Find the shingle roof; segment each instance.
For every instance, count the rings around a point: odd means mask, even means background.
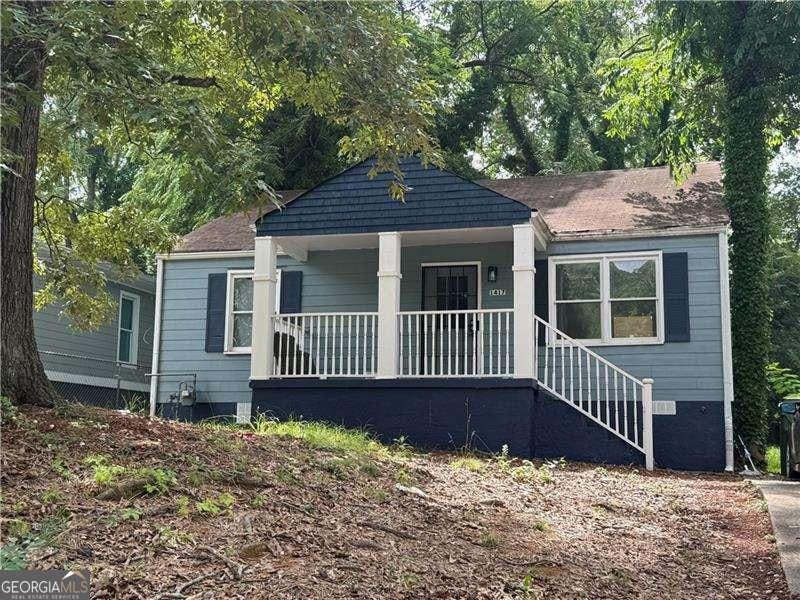
[[[479,184],[537,209],[553,233],[565,235],[586,233],[633,232],[638,230],[667,229],[677,227],[698,227],[728,224],[729,219],[722,197],[721,172],[719,162],[698,163],[695,173],[679,187],[675,186],[668,169],[661,167],[494,180],[478,180]],[[276,208],[271,206],[266,208],[256,208],[212,220],[185,236],[176,248],[177,252],[252,250],[254,246],[254,223],[259,217]],[[290,202],[303,192],[296,190],[279,192],[283,202]]]
[[[249,209],[241,212],[216,218],[199,227],[182,238],[175,250],[180,252],[227,251],[254,250],[255,221],[263,215],[277,208],[273,205],[266,207]],[[304,192],[301,190],[278,191],[282,203],[288,203]]]
[[[416,155],[400,159],[399,163],[406,191],[402,202],[395,200],[387,192],[394,176],[390,171],[370,176],[375,163],[374,159],[364,160],[321,183],[298,197],[282,211],[273,211],[263,217],[256,225],[258,235],[290,236],[322,235],[390,231],[409,231],[459,229],[506,226],[526,222],[531,218],[531,208],[526,204],[433,165],[424,165]]]
[[[643,229],[666,229],[675,227],[720,225],[728,223],[729,219],[722,197],[721,171],[719,162],[697,163],[696,172],[677,189],[668,168],[663,167],[602,171],[574,174],[495,180],[481,180],[477,182],[505,195],[524,202],[538,211],[554,234],[628,232]]]

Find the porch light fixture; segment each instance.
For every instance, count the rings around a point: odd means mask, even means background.
[[[488,269],[488,281],[492,283],[496,282],[497,280],[497,267],[495,266],[489,266]]]

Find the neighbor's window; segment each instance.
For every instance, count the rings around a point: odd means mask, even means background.
[[[593,343],[619,344],[624,343],[655,343],[663,341],[661,282],[661,253],[636,255],[610,255],[550,258],[553,277],[551,281],[551,322],[572,338]]]
[[[140,303],[139,296],[124,291],[120,291],[118,326],[118,347],[117,360],[122,363],[135,364],[138,358],[138,338],[139,316],[139,307]]]
[[[228,271],[227,298],[226,335],[225,351],[229,353],[250,353],[251,345],[253,318],[253,289],[252,270],[245,271]],[[278,282],[276,288],[276,311],[279,311],[280,293],[280,269],[277,273]]]

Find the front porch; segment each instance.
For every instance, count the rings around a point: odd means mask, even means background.
[[[535,314],[535,257],[547,248],[546,232],[534,218],[508,227],[317,236],[263,236],[256,238],[251,369],[254,409],[371,427],[383,436],[413,432],[416,443],[437,445],[467,436],[471,424],[482,449],[498,450],[503,443],[519,448],[522,455],[551,456],[566,442],[553,442],[553,431],[560,428],[568,440],[581,430],[579,446],[587,446],[585,458],[609,460],[652,464],[652,381],[639,380],[560,331]],[[316,256],[357,251],[378,264],[372,305],[361,303],[367,310],[320,310],[285,313],[276,312],[276,259],[279,249],[310,265]],[[579,421],[591,424],[597,431],[590,436]]]

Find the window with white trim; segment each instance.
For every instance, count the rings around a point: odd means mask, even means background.
[[[233,270],[228,272],[226,310],[225,339],[225,353],[251,353],[251,346],[253,315],[253,270]],[[277,270],[277,277],[275,308],[276,314],[279,310],[280,304],[280,292],[281,270]]]
[[[550,322],[569,336],[584,343],[613,345],[663,343],[663,302],[661,252],[650,252],[550,257],[549,286]]]
[[[138,360],[138,339],[140,299],[138,295],[124,291],[120,291],[119,304],[117,361],[121,363],[130,364],[136,364]]]

